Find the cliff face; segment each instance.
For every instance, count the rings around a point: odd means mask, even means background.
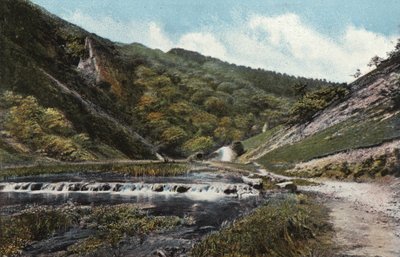
[[[400,158],[399,154],[400,146],[400,57],[397,53],[382,63],[373,71],[350,84],[350,94],[340,101],[332,104],[324,110],[317,114],[311,121],[278,131],[263,144],[247,154],[247,158],[257,160],[273,169],[288,169],[295,173],[305,173],[312,175],[330,174],[339,177],[368,175],[373,177],[377,175],[399,172]]]

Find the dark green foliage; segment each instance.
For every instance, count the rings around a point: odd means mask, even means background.
[[[294,95],[296,96],[303,97],[305,94],[307,90],[307,84],[302,83],[298,83],[294,85]]]
[[[399,55],[400,51],[400,37],[397,41],[397,43],[395,47],[395,49],[388,53],[388,57],[391,58],[393,58]]]
[[[292,107],[290,111],[290,123],[297,123],[306,121],[310,121],[316,113],[324,109],[331,103],[336,100],[343,98],[347,93],[348,95],[348,91],[345,87],[333,86],[329,86],[331,87],[326,87],[316,90],[311,91],[307,93],[303,93],[303,95]]]

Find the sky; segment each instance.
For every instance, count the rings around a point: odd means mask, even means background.
[[[375,55],[386,57],[386,53],[393,49],[400,34],[400,1],[396,0],[204,0],[118,0],[31,0],[54,14],[89,31],[118,42],[127,43],[139,42],[149,47],[167,51],[172,48],[179,47],[195,51],[230,62],[255,68],[262,68],[292,75],[327,79],[338,82],[348,82],[355,78],[351,76],[358,68],[364,73],[369,71],[368,62]]]

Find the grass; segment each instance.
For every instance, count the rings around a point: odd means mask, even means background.
[[[332,229],[328,222],[327,210],[306,197],[302,195],[295,198],[271,200],[268,204],[259,208],[251,214],[235,222],[230,226],[205,238],[193,248],[192,257],[220,257],[224,256],[247,257],[253,257],[266,256],[273,257],[283,256],[287,257],[304,256],[329,256],[321,254],[328,252],[331,245],[329,238]]]
[[[269,140],[275,133],[281,129],[282,129],[283,126],[281,125],[282,126],[278,126],[263,133],[261,133],[257,135],[247,139],[242,142],[244,146],[245,150],[250,150],[254,149],[258,147]]]
[[[15,256],[19,251],[32,242],[45,239],[49,237],[54,233],[68,230],[75,222],[70,213],[63,211],[58,211],[51,207],[46,208],[40,207],[35,209],[29,210],[15,216],[9,217],[4,217],[0,216],[0,256]]]
[[[90,237],[80,241],[68,248],[68,251],[79,255],[92,253],[102,248],[108,248],[108,252],[110,250],[116,251],[122,239],[128,237],[142,237],[154,231],[161,231],[173,228],[184,223],[184,220],[176,216],[149,216],[135,207],[134,205],[126,204],[113,206],[110,211],[110,206],[102,206],[93,208],[82,220],[85,224],[84,226],[87,226],[95,229],[96,233]]]
[[[19,167],[0,170],[0,180],[4,180],[11,177],[30,176],[49,174],[73,173],[76,172],[97,172],[101,173],[106,172],[110,172],[135,176],[175,176],[185,174],[189,168],[186,163],[115,163],[87,164],[81,163],[83,164],[60,164],[42,165],[27,167]]]
[[[112,250],[117,247],[120,241],[125,237],[142,236],[154,231],[160,231],[170,229],[183,223],[185,221],[175,216],[149,216],[131,204],[123,204],[112,206],[99,206],[91,208],[81,207],[76,207],[67,205],[59,207],[47,206],[34,207],[14,216],[8,217],[0,216],[0,256],[13,256],[18,254],[25,247],[33,242],[43,240],[51,237],[56,233],[63,233],[74,227],[79,227],[84,229],[89,228],[94,231],[91,237],[82,240],[69,247],[68,252],[81,255],[96,251],[100,248],[108,247],[108,250]]]
[[[342,151],[375,145],[400,136],[400,132],[399,128],[400,124],[399,113],[397,115],[383,121],[375,121],[371,119],[364,121],[346,121],[331,127],[292,145],[286,145],[269,152],[258,160],[262,164],[268,168],[275,171],[291,168],[295,163],[302,162],[336,153]]]

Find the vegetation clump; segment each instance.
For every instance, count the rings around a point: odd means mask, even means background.
[[[303,88],[297,90],[301,90],[301,97],[298,101],[294,103],[290,110],[290,123],[296,123],[310,121],[316,113],[324,109],[331,103],[336,100],[343,98],[348,92],[348,88],[341,86],[329,86],[325,87],[305,93]]]
[[[153,231],[160,231],[167,230],[180,225],[185,221],[175,216],[150,216],[138,209],[135,205],[129,204],[121,204],[112,206],[82,207],[76,207],[72,205],[65,205],[60,207],[44,206],[30,208],[12,216],[0,216],[0,256],[9,256],[18,255],[25,247],[34,242],[46,239],[56,234],[63,234],[72,228],[89,229],[93,231],[92,236],[81,240],[75,243],[68,248],[68,252],[82,255],[94,252],[100,248],[111,247],[111,250],[116,250],[120,241],[127,237],[142,237]]]
[[[94,235],[80,241],[68,248],[69,252],[80,254],[87,254],[92,253],[102,248],[108,248],[108,250],[117,251],[119,244],[124,238],[135,237],[143,237],[151,232],[158,231],[167,230],[183,224],[185,221],[175,216],[149,216],[135,207],[134,205],[126,204],[121,205],[113,206],[101,206],[91,209],[87,215],[85,215],[81,221],[84,225],[96,231]]]
[[[24,97],[7,90],[0,97],[1,106],[7,110],[6,116],[4,122],[4,126],[11,136],[30,147],[33,151],[41,153],[43,155],[67,161],[92,160],[96,157],[91,154],[86,145],[90,144],[90,138],[85,134],[78,134],[74,129],[71,123],[60,110],[53,108],[46,108],[40,105],[35,97],[31,96]]]
[[[114,162],[116,163],[109,162],[105,163],[69,163],[40,165],[25,167],[17,167],[0,170],[0,179],[6,179],[10,177],[33,176],[38,175],[49,174],[72,173],[96,172],[101,173],[109,172],[133,176],[174,176],[186,174],[190,169],[186,163],[134,163]]]
[[[327,210],[303,196],[297,200],[295,198],[289,199],[272,200],[265,205],[257,209],[250,215],[236,221],[228,227],[207,237],[195,246],[192,252],[192,256],[197,257],[201,257],[236,256],[234,257],[283,256],[291,257],[298,256],[313,256],[329,249],[330,243],[327,236],[332,230],[327,220]]]

